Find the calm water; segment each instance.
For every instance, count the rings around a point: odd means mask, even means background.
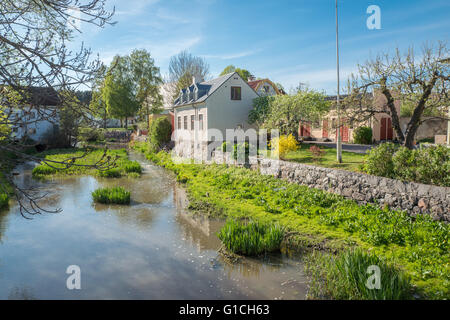
[[[152,165],[137,155],[131,155],[143,164],[145,171],[140,179],[105,179],[90,177],[79,177],[59,179],[49,182],[39,182],[30,178],[31,165],[25,165],[16,169],[22,174],[15,179],[20,186],[35,187],[40,193],[49,192],[45,202],[46,207],[61,207],[63,212],[56,214],[42,214],[28,221],[21,216],[16,205],[12,205],[10,211],[0,214],[0,299],[304,299],[307,286],[301,263],[297,260],[281,255],[263,259],[246,259],[237,264],[229,264],[217,253],[220,243],[216,235],[223,222],[194,219],[183,209],[186,202],[185,192],[176,185],[172,176],[163,169]],[[97,188],[122,184],[131,191],[133,201],[130,207],[93,205],[90,193]],[[66,285],[67,276],[66,270],[69,265],[78,265],[81,269],[81,290],[67,290]]]

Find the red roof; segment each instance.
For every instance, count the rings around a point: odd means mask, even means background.
[[[254,80],[256,81],[252,81],[248,82],[249,86],[253,88],[256,92],[256,89],[259,83],[264,81],[266,80]]]

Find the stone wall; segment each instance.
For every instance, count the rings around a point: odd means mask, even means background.
[[[362,204],[377,202],[382,206],[386,205],[394,209],[404,210],[413,216],[419,213],[430,214],[435,220],[450,221],[450,188],[407,182],[348,171],[319,167],[297,163],[278,160],[250,157],[249,162],[246,166],[261,173],[284,179],[290,182],[296,183],[338,194]],[[210,162],[236,164],[229,154],[215,151]]]

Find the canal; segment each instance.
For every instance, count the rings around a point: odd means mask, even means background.
[[[130,178],[110,179],[87,176],[58,178],[48,181],[38,181],[31,178],[32,164],[24,164],[15,170],[21,173],[15,178],[18,185],[25,188],[33,188],[40,194],[48,193],[43,203],[45,208],[63,208],[62,212],[55,214],[41,214],[28,221],[20,215],[18,205],[13,203],[7,212],[0,213],[0,299],[305,299],[307,285],[300,259],[282,254],[255,259],[247,258],[231,264],[218,253],[220,242],[215,234],[224,222],[193,217],[185,208],[187,203],[185,191],[178,186],[172,174],[164,169],[151,164],[140,155],[130,154],[131,158],[140,162],[144,169],[141,178],[135,179]],[[109,206],[93,204],[90,193],[97,188],[120,185],[131,191],[132,201],[131,206]],[[69,290],[66,286],[66,269],[72,265],[80,266],[81,274],[81,290]]]

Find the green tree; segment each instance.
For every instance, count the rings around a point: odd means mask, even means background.
[[[322,93],[317,92],[313,90],[308,89],[300,92],[294,95],[282,95],[271,97],[258,98],[254,100],[254,107],[249,114],[249,122],[257,124],[262,128],[271,129],[279,129],[282,134],[298,136],[298,127],[300,121],[318,121],[329,109],[330,103],[324,99],[327,97]]]
[[[133,83],[136,91],[136,97],[140,107],[139,112],[140,116],[145,118],[147,123],[147,127],[149,130],[149,114],[161,113],[162,109],[162,97],[159,92],[159,87],[163,82],[160,73],[160,69],[154,65],[155,63],[149,52],[145,50],[134,50],[129,57]]]
[[[220,75],[221,76],[234,72],[236,72],[244,79],[242,80],[246,81],[253,76],[252,75],[249,71],[245,69],[237,68],[233,65],[229,65],[224,69]]]

